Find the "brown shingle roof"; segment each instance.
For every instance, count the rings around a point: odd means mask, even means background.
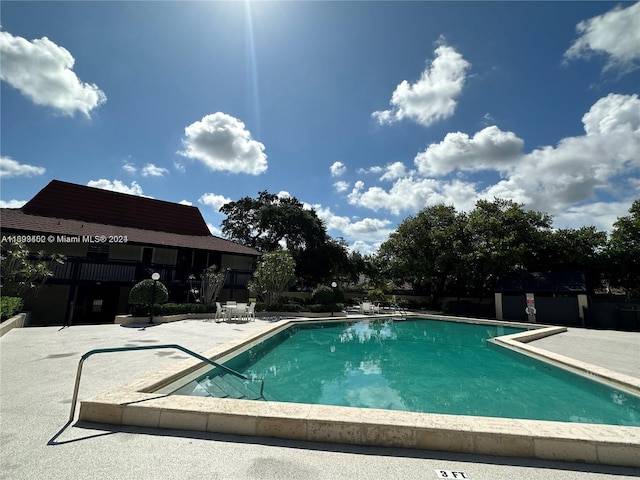
[[[56,180],[53,180],[21,208],[25,214],[91,222],[99,224],[188,235],[211,236],[210,232],[198,208],[159,200],[105,190]]]
[[[190,248],[236,254],[256,256],[260,253],[253,249],[228,240],[213,236],[209,233],[205,235],[186,235],[169,232],[156,231],[143,229],[61,218],[27,214],[19,209],[4,209],[0,210],[0,222],[3,236],[9,233],[56,235],[81,236],[85,235],[92,236],[126,236],[128,242],[158,246]]]

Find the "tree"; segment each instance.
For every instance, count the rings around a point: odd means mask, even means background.
[[[640,296],[640,199],[633,202],[629,210],[629,215],[621,217],[615,222],[609,243],[607,254],[609,261],[608,277],[612,286],[623,288],[626,292],[628,298]]]
[[[496,198],[493,202],[482,200],[478,201],[475,208],[468,216],[467,227],[472,255],[468,259],[468,269],[474,273],[473,280],[473,289],[482,294],[493,292],[498,276],[504,274],[530,270],[540,270],[540,261],[541,253],[552,224],[552,217],[546,213],[524,210],[523,205],[511,201]]]
[[[252,279],[249,283],[249,289],[253,292],[265,303],[267,308],[274,306],[278,301],[283,292],[291,286],[295,279],[295,263],[290,253],[284,250],[275,250],[275,251],[264,253],[259,261]]]
[[[188,278],[191,285],[191,290],[196,298],[196,301],[200,301],[206,305],[212,305],[216,300],[226,280],[227,275],[227,271],[217,271],[217,266],[214,264],[203,270],[200,280],[196,283],[195,277],[191,276]],[[197,295],[194,287],[194,283],[198,285]]]
[[[585,273],[588,289],[592,291],[602,284],[603,274],[606,263],[604,255],[607,244],[607,232],[599,231],[593,226],[586,227],[575,229],[561,229],[548,232],[541,250],[538,271],[580,271]]]
[[[263,252],[267,252],[279,249],[283,242],[288,250],[303,249],[319,245],[326,241],[326,229],[314,210],[306,209],[303,204],[294,197],[280,197],[262,190],[256,200],[250,197],[244,197],[237,201],[227,203],[220,208],[220,212],[226,214],[227,218],[222,221],[222,231],[224,235],[233,240]]]
[[[36,293],[39,286],[49,278],[53,276],[53,267],[55,263],[64,264],[64,256],[57,254],[46,255],[43,251],[33,255],[24,243],[16,242],[1,245],[0,269],[2,282],[2,296],[12,296],[24,298]]]
[[[333,281],[341,282],[350,276],[351,265],[346,243],[343,239],[334,240],[328,236],[323,243],[305,248],[298,248],[291,251],[296,263],[296,275],[303,285],[315,286],[318,284],[327,284]]]
[[[383,266],[384,272],[390,278],[401,284],[407,282],[411,283],[416,291],[430,294],[434,302],[449,288],[460,289],[460,280],[464,271],[467,254],[468,241],[465,235],[465,215],[457,212],[453,206],[437,205],[425,208],[414,217],[409,217],[400,223],[398,228],[381,246],[377,256],[379,265]]]

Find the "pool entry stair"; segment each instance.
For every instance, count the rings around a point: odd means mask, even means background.
[[[175,395],[190,395],[195,396],[225,398],[255,400],[264,400],[277,401],[274,397],[265,392],[256,392],[251,382],[231,373],[223,372],[210,374],[202,379],[194,380],[172,393]]]

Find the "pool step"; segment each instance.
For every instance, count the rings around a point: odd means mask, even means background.
[[[271,396],[265,393],[261,399],[259,392],[259,384],[254,382],[248,382],[229,374],[222,374],[205,378],[198,382],[199,386],[209,394],[208,396],[223,398],[245,399],[258,400],[262,399],[269,400],[276,400]]]
[[[222,374],[208,376],[200,380],[194,380],[172,393],[174,394],[195,396],[225,398],[241,399],[260,400],[277,401],[277,399],[265,392],[260,396],[260,383],[247,381],[228,373],[220,373]]]

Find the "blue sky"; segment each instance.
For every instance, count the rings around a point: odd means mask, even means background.
[[[1,2],[1,100],[1,206],[19,207],[53,178],[198,206],[214,234],[220,234],[221,204],[263,191],[294,196],[317,211],[333,237],[343,237],[353,249],[372,254],[404,218],[437,203],[453,204],[460,211],[471,211],[478,199],[506,198],[553,215],[557,229],[593,225],[606,232],[640,195],[640,3],[579,2]]]

